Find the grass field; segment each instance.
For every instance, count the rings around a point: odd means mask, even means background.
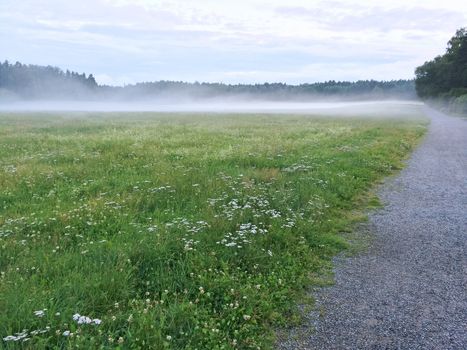
[[[42,349],[80,348],[85,349],[115,348],[126,349],[255,349],[272,347],[274,330],[297,319],[297,302],[302,300],[315,275],[329,268],[331,257],[348,246],[341,233],[350,229],[367,202],[368,192],[376,182],[397,169],[424,132],[426,122],[420,119],[390,120],[268,115],[94,114],[1,114],[0,122],[0,347]],[[409,114],[418,115],[417,106]]]

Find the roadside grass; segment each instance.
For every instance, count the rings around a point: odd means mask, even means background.
[[[302,301],[310,284],[319,284],[322,273],[331,267],[331,258],[349,245],[342,232],[349,231],[354,223],[362,219],[361,210],[370,203],[368,194],[375,183],[402,166],[402,161],[423,135],[426,125],[415,108],[412,118],[397,119],[325,118],[294,115],[223,115],[134,113],[2,114],[0,119],[0,345],[6,349],[26,348],[137,349],[249,349],[270,348],[274,341],[273,329],[298,321],[297,302]]]

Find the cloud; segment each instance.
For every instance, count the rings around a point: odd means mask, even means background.
[[[352,31],[365,31],[372,30],[383,31],[406,30],[433,30],[451,22],[460,23],[466,19],[466,15],[456,10],[427,8],[419,6],[388,8],[377,6],[364,7],[356,5],[352,9],[344,7],[339,7],[335,8],[331,6],[323,7],[280,7],[276,8],[276,13],[291,18],[311,20],[328,29],[334,30],[339,28]],[[342,3],[334,3],[334,5],[340,6]]]
[[[280,0],[239,0],[235,2],[214,0],[193,1],[181,0],[70,0],[65,2],[60,0],[1,0],[0,5],[0,41],[3,55],[0,59],[19,60],[27,63],[50,64],[94,74],[103,83],[130,83],[135,81],[164,79],[237,82],[252,82],[273,81],[300,82],[333,79],[396,78],[412,76],[414,67],[444,50],[447,41],[456,29],[467,23],[467,9],[460,1],[452,0],[437,1],[383,0],[378,2],[341,0],[325,1],[289,0],[286,5]]]

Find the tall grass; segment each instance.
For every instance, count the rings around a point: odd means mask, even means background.
[[[31,114],[0,115],[0,274],[0,346],[5,348],[58,349],[62,348],[181,349],[254,349],[270,347],[274,339],[273,328],[289,323],[296,314],[296,304],[312,281],[309,276],[330,266],[330,258],[348,245],[340,233],[351,228],[354,211],[363,207],[362,197],[376,181],[396,170],[425,130],[421,120],[331,119],[304,116],[230,115],[92,114],[61,115]]]

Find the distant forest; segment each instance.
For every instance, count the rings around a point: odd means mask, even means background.
[[[467,114],[467,28],[463,28],[458,30],[454,36],[449,40],[445,54],[434,58],[433,60],[426,62],[415,70],[416,78],[415,82],[417,94],[422,98],[437,103],[451,112]]]
[[[58,68],[49,66],[27,65],[17,62],[11,65],[7,60],[3,63],[0,63],[0,97],[8,97],[12,98],[17,97],[27,99],[34,99],[51,98],[64,99],[72,97],[79,98],[88,96],[97,91],[98,86],[92,74],[88,76],[74,72],[67,71],[65,72]]]
[[[0,63],[0,100],[21,99],[44,100],[49,99],[72,100],[142,100],[147,100],[229,98],[246,98],[270,100],[307,100],[323,98],[348,99],[411,99],[416,97],[414,80],[377,81],[373,80],[365,80],[353,82],[337,81],[296,85],[290,85],[282,83],[247,84],[199,83],[193,83],[170,81],[145,82],[118,87],[97,84],[92,74],[88,75],[68,71],[64,71],[56,67],[20,64],[19,62],[12,64],[7,61]]]

